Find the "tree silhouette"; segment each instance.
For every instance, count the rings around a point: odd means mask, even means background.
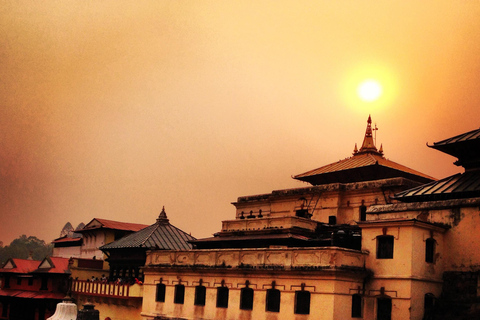
[[[32,260],[42,260],[47,256],[52,254],[53,246],[49,244],[46,244],[44,240],[41,240],[34,236],[29,236],[23,235],[18,238],[13,240],[9,245],[4,247],[0,244],[0,264],[2,265],[10,258],[14,258],[27,259],[31,254]]]

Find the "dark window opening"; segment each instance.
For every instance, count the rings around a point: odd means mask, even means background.
[[[240,309],[245,310],[252,310],[253,308],[254,290],[250,288],[246,287],[245,287],[241,289],[240,298]]]
[[[266,311],[275,312],[279,312],[280,310],[280,291],[277,289],[269,289],[267,290],[266,299]]]
[[[360,211],[360,221],[366,221],[366,215],[367,207],[364,205],[362,205],[359,207]]]
[[[9,306],[7,302],[5,301],[1,303],[2,309],[2,318],[3,318],[7,319],[8,313],[8,308]]]
[[[296,210],[296,216],[299,217],[308,218],[309,216],[308,210],[306,209],[300,209]]]
[[[206,287],[202,285],[199,285],[195,287],[195,294],[194,301],[194,305],[200,306],[204,306],[205,305],[206,295]]]
[[[354,318],[362,318],[362,296],[359,294],[353,294],[352,297],[352,302],[351,317]]]
[[[331,225],[336,225],[336,216],[329,216],[328,220],[328,224]]]
[[[435,304],[435,298],[433,294],[430,293],[426,293],[424,297],[424,319],[433,319],[434,308]]]
[[[393,259],[394,245],[394,237],[392,236],[378,236],[377,239],[377,259]]]
[[[310,314],[310,298],[311,296],[309,291],[296,291],[295,294],[295,300],[294,313],[297,314]]]
[[[42,277],[41,280],[41,285],[40,290],[48,290],[48,278],[44,277]]]
[[[229,291],[228,287],[218,287],[217,290],[217,296],[216,307],[221,308],[228,308]]]
[[[392,302],[390,298],[378,298],[377,301],[377,320],[391,320],[391,318]]]
[[[19,287],[22,283],[22,278],[18,277],[17,280],[17,284]]]
[[[165,296],[166,288],[165,284],[161,283],[157,283],[156,288],[156,294],[155,301],[158,302],[165,302]]]
[[[4,279],[4,284],[3,288],[10,288],[10,278],[9,276],[5,276]]]
[[[433,263],[434,262],[435,252],[435,246],[436,244],[434,239],[432,238],[428,238],[426,241],[426,248],[425,261],[429,263]]]
[[[176,286],[175,284],[174,299],[174,303],[177,304],[184,304],[185,288],[185,286],[181,284],[177,284]]]

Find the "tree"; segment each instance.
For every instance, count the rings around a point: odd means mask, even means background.
[[[29,236],[23,235],[18,238],[13,240],[9,245],[4,247],[0,245],[0,264],[4,265],[3,264],[10,258],[28,259],[31,254],[33,260],[42,260],[47,256],[52,254],[53,249],[53,245],[46,244],[44,240],[41,240],[34,236]]]

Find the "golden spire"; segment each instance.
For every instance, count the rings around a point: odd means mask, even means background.
[[[365,135],[364,140],[360,149],[356,154],[373,153],[378,154],[382,154],[377,150],[373,137],[371,124],[372,122],[370,114],[367,121],[367,126]]]

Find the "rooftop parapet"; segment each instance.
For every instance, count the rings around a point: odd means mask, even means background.
[[[249,231],[261,230],[268,229],[287,229],[291,228],[296,227],[308,230],[314,232],[318,224],[318,221],[311,220],[304,218],[289,216],[284,217],[277,217],[248,219],[244,219],[226,220],[222,222],[222,232]]]
[[[236,269],[263,269],[292,270],[296,269],[321,270],[338,270],[342,269],[363,270],[364,266],[366,253],[360,251],[335,247],[315,247],[313,248],[272,248],[250,249],[240,249],[200,250],[178,251],[160,250],[150,252],[147,256],[146,267],[154,267],[179,268],[186,267]]]

